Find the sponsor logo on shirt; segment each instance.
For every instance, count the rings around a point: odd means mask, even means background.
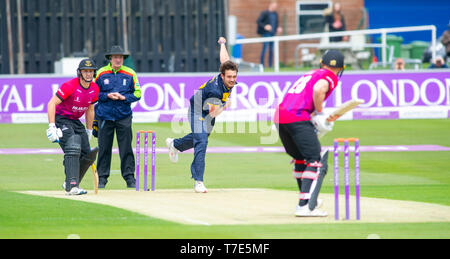
[[[81,107],[73,106],[72,109],[72,111],[76,112],[77,111],[85,111],[89,108],[87,107]]]

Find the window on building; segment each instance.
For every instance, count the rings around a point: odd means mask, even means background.
[[[297,17],[298,33],[300,34],[315,33],[319,33],[324,31],[324,26],[325,24],[323,14],[324,9],[331,8],[331,1],[307,1],[309,2],[301,1],[296,1],[296,13]]]

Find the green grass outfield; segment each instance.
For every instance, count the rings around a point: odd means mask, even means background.
[[[246,239],[273,238],[367,238],[370,234],[383,238],[450,238],[450,223],[417,223],[411,224],[373,223],[269,225],[209,226],[189,226],[153,218],[112,207],[69,200],[34,196],[16,193],[23,190],[59,190],[64,178],[62,161],[63,155],[0,155],[0,238],[66,238],[72,234],[85,238],[174,238],[178,239],[205,238],[242,238]],[[433,203],[450,206],[450,152],[371,152],[361,154],[361,196]],[[208,188],[265,188],[281,190],[297,190],[296,182],[292,178],[288,155],[280,153],[248,153],[244,154],[207,154],[207,164],[205,179]],[[334,137],[359,137],[362,145],[421,145],[430,144],[450,147],[450,120],[391,120],[387,121],[337,121],[333,132],[322,139],[322,145],[330,146]],[[0,124],[0,148],[59,148],[57,144],[49,143],[45,135],[47,124]],[[157,189],[192,188],[189,169],[193,154],[181,154],[179,164],[170,163],[166,154],[158,154],[157,159]],[[210,138],[209,146],[259,146],[262,140],[268,137],[267,125],[255,125],[261,131],[252,134],[255,124],[246,124],[246,129],[237,133],[213,133]],[[165,137],[179,137],[183,135],[178,126],[174,128],[170,123],[134,124],[134,130],[155,130],[157,134],[157,147],[164,147]],[[120,175],[118,154],[113,155],[112,168],[108,189],[123,189],[125,184]],[[322,193],[332,193],[332,173],[330,170],[322,189]],[[91,177],[89,173],[82,186],[88,190],[92,189]],[[267,145],[281,146],[279,141]],[[95,146],[95,138],[90,144]]]

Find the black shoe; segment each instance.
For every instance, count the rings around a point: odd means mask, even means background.
[[[128,188],[136,188],[136,183],[135,179],[130,179],[126,181],[127,187]]]
[[[98,188],[100,189],[104,189],[107,183],[107,180],[103,178],[99,178]]]

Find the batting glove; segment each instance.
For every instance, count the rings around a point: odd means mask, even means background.
[[[49,127],[47,130],[47,138],[53,143],[58,143],[60,138],[64,135],[63,134],[60,128],[57,128],[55,124],[50,122]]]
[[[321,113],[315,114],[317,115],[312,116],[311,121],[317,130],[317,133],[319,138],[323,136],[327,133],[333,130],[334,122],[330,122],[326,119],[329,117],[327,114]]]

